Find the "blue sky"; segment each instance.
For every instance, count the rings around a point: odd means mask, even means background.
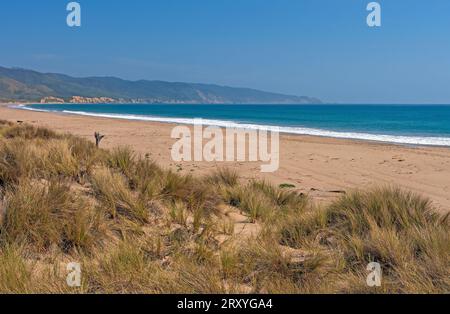
[[[66,24],[66,0],[16,0],[0,2],[0,65],[24,67],[46,72],[58,72],[78,76],[116,76],[131,80],[144,79],[213,83],[254,88],[291,94],[315,96],[329,102],[372,103],[450,103],[450,0],[389,0],[379,1],[382,6],[382,28],[369,28],[366,23],[368,0],[108,0],[78,0],[82,8],[82,28],[69,28]]]

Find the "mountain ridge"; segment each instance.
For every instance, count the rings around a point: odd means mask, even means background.
[[[46,73],[20,68],[8,68],[0,66],[0,100],[29,101],[40,101],[46,98],[60,99],[69,102],[76,97],[86,99],[88,103],[90,99],[109,99],[113,102],[152,103],[172,103],[241,104],[309,104],[322,103],[319,99],[306,96],[287,95],[279,93],[268,92],[250,88],[224,86],[213,84],[177,82],[171,82],[156,80],[140,80],[132,81],[110,76],[73,77],[65,74],[55,73]]]

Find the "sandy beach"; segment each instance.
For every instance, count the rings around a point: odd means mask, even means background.
[[[14,122],[21,121],[32,125],[47,127],[59,132],[68,132],[92,140],[96,131],[106,135],[101,147],[110,148],[119,145],[129,145],[139,154],[149,156],[161,165],[185,173],[204,174],[218,167],[226,167],[235,168],[243,179],[264,178],[278,184],[292,184],[300,192],[306,193],[319,202],[327,202],[344,192],[352,189],[367,188],[379,185],[395,185],[418,193],[431,199],[436,207],[443,211],[450,211],[450,149],[443,147],[416,147],[350,140],[282,134],[280,138],[280,169],[273,173],[261,173],[259,162],[173,162],[171,156],[171,147],[177,140],[170,137],[174,124],[159,123],[68,115],[20,110],[10,108],[6,105],[0,105],[0,118]]]

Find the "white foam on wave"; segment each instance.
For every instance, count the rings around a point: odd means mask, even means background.
[[[269,125],[247,124],[224,120],[201,119],[202,125],[258,130],[273,131],[283,133],[327,137],[347,139],[353,139],[413,145],[440,146],[450,146],[450,137],[431,137],[407,136],[397,135],[375,134],[355,132],[341,132],[321,129],[298,127],[274,126]],[[62,113],[96,117],[157,122],[171,123],[193,125],[199,119],[185,118],[173,118],[150,116],[123,114],[95,113],[79,111],[62,110],[64,111],[53,110],[37,109],[22,105],[14,107],[33,111],[48,112],[62,112]]]
[[[9,108],[25,110],[41,112],[62,112],[62,111],[46,109],[41,109],[29,107],[26,105],[10,105]]]

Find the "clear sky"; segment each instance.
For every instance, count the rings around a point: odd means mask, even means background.
[[[142,79],[212,83],[234,86],[249,87],[290,94],[314,96],[329,102],[374,103],[450,103],[450,0],[387,0],[379,1],[382,6],[382,27],[377,29],[369,28],[366,23],[368,0],[79,0],[82,10],[82,28],[69,28],[66,24],[66,0],[13,0],[0,2],[0,66],[15,66],[47,72],[56,72],[79,76],[115,76],[133,80]]]

